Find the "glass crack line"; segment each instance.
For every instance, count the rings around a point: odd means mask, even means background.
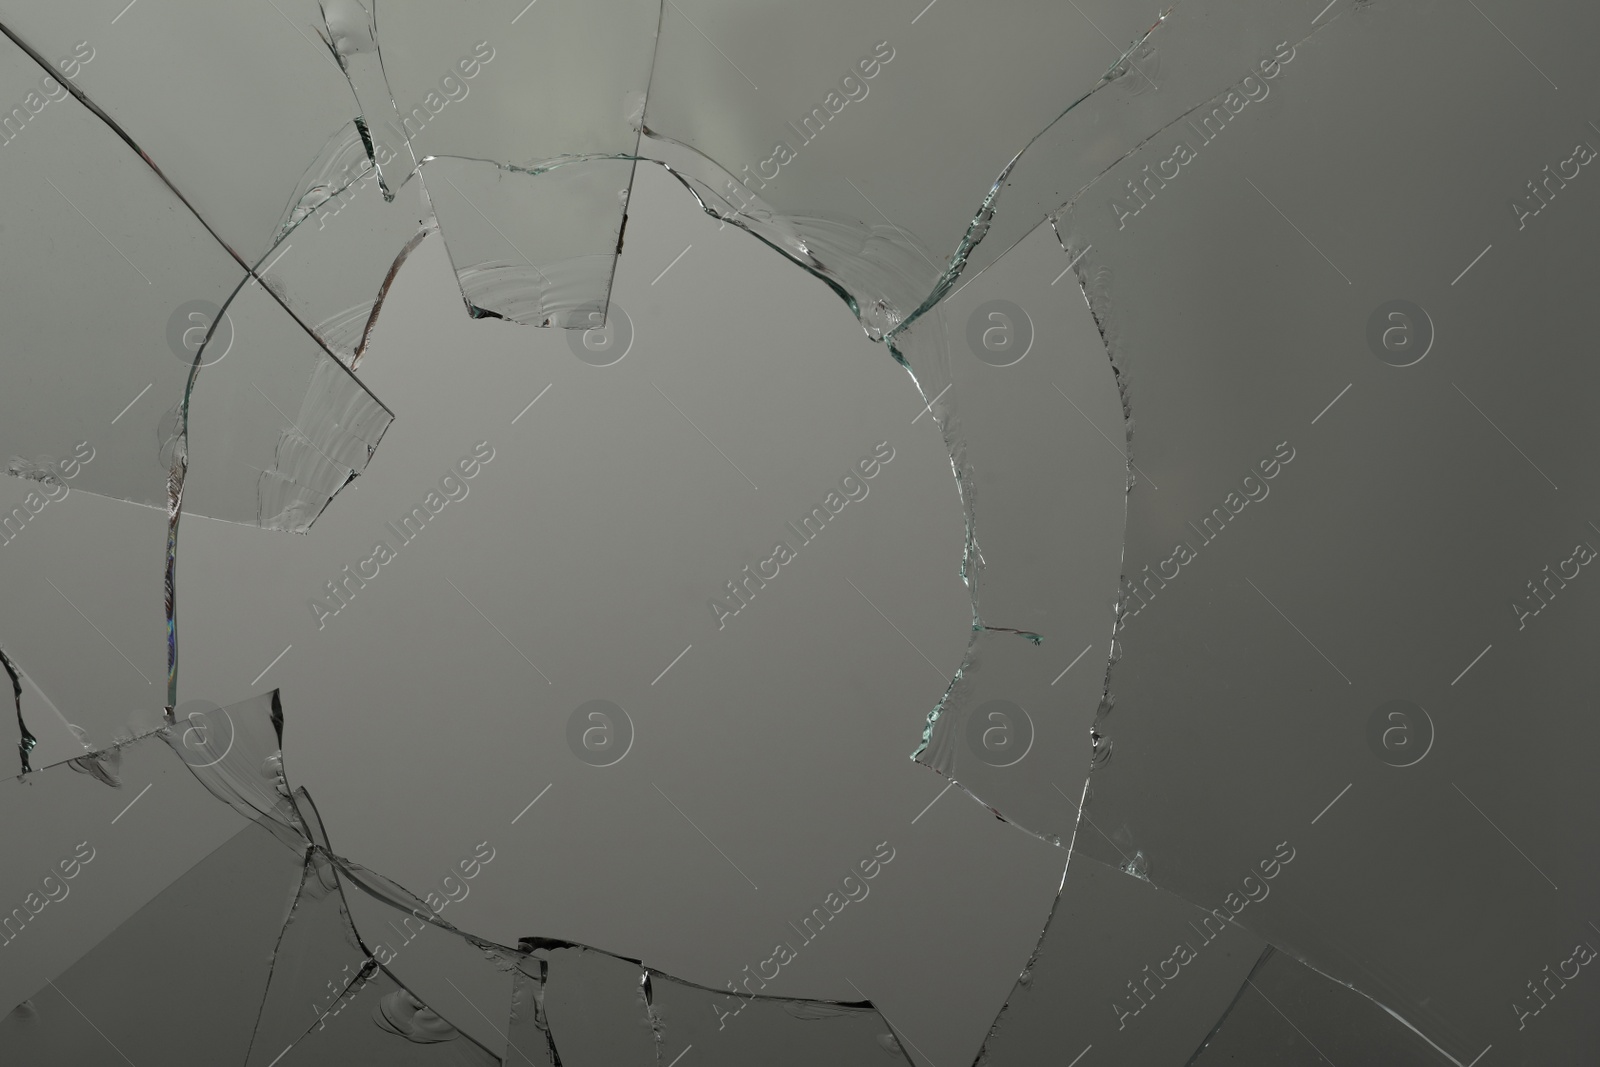
[[[1125,452],[1090,419],[1082,410],[1059,386],[1052,382],[1052,387],[1066,399],[1102,438],[1109,444],[1137,471],[1151,484],[1154,489],[1159,490],[1159,486],[1154,483],[1153,479],[1128,457]]]
[[[549,279],[494,222],[445,175],[440,174],[444,181],[461,196],[464,201],[507,243],[544,282],[547,286],[551,284]]]
[[[246,285],[261,285],[261,280],[292,248],[292,244],[285,244],[282,250],[267,264],[250,272],[250,278]]]
[[[906,242],[937,274],[940,270],[912,239],[902,230],[852,181],[846,175],[845,180],[870,205]]]
[[[446,980],[456,991],[485,1021],[501,1039],[505,1041],[510,1048],[515,1049],[518,1054],[530,1064],[536,1062],[511,1041],[509,1037],[496,1025],[493,1020],[480,1009],[475,1002],[464,993],[447,975]]]
[[[342,80],[346,75],[333,55],[330,48],[321,47],[297,25],[289,17],[273,0],[269,1],[277,13],[325,60],[329,62],[339,74]]]
[[[131,1067],[135,1067],[132,1061],[105,1034],[53,981],[47,978],[48,984],[103,1038]]]
[[[1081,8],[1074,0],[1067,0],[1071,5],[1113,48],[1117,48],[1115,41],[1106,34]],[[1160,90],[1156,83],[1133,61],[1131,52],[1126,55],[1127,60],[1131,67],[1139,73],[1154,90]],[[1120,48],[1118,56],[1122,55]]]
[[[1318,1055],[1332,1067],[1333,1063],[1299,1028],[1292,1020],[1279,1009],[1253,981],[1246,977],[1245,982],[1253,989],[1272,1007],[1274,1011],[1282,1017],[1313,1049],[1317,1051]]]
[[[1125,863],[1132,858],[1125,852],[1112,839],[1101,830],[1087,814],[1081,800],[1076,805],[1078,816],[1087,823],[1123,857]],[[1052,782],[1052,787],[1071,803],[1070,798],[1061,790],[1059,786]],[[1087,789],[1088,781],[1086,778],[1085,789],[1085,797]]]
[[[944,387],[924,408],[912,421],[913,425],[925,415],[931,413],[933,407],[953,386],[953,381]]]
[[[304,440],[336,470],[349,470],[351,469],[335,462],[322,451],[313,440],[268,397],[253,381],[252,386],[267,402],[300,436]]]
[[[1082,823],[1075,821],[1072,834],[1067,845],[1067,861],[1063,868],[1062,878],[1058,886],[1058,895],[1064,887],[1074,850],[1077,833]],[[1090,782],[1090,778],[1086,777],[1077,807],[1080,815],[1087,796],[1087,792]],[[1052,781],[1052,785],[1065,798],[1066,794]]]
[[[1072,259],[1064,270],[1058,274],[1051,284],[1053,286],[1094,247],[1091,243],[1082,250],[1077,256]]]
[[[935,1062],[913,1042],[904,1032],[901,1028],[895,1026],[881,1009],[874,1005],[874,1009],[894,1031],[896,1037],[905,1036],[907,1042],[931,1065]],[[864,1002],[871,1003],[870,998],[850,979],[846,978],[847,983],[859,994]]]

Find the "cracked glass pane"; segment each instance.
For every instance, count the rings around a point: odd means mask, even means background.
[[[0,367],[0,647],[11,771],[0,783],[0,1059],[7,1063],[839,1064],[1580,1063],[1595,1061],[1593,782],[1585,569],[1600,552],[1584,454],[1596,381],[1581,355],[1596,222],[1583,173],[1599,155],[1589,12],[1550,0],[1187,0],[1148,9],[1104,0],[735,5],[716,0],[484,0],[54,5],[0,0],[0,294],[11,325]]]

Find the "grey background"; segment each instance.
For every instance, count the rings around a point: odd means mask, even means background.
[[[426,894],[483,840],[496,855],[445,919],[506,944],[528,934],[575,939],[717,988],[757,964],[882,841],[896,858],[768,990],[779,994],[872,1000],[922,1048],[975,1051],[1037,938],[1061,875],[1066,852],[1003,823],[908,757],[970,639],[972,603],[959,575],[963,518],[941,433],[909,376],[858,328],[836,297],[733,227],[719,227],[656,167],[640,168],[614,298],[633,319],[633,348],[617,365],[596,369],[573,356],[565,334],[466,318],[435,234],[401,273],[360,374],[398,416],[369,468],[303,537],[186,516],[179,555],[180,699],[230,703],[274,685],[283,691],[289,780],[313,792],[337,851]],[[1018,368],[988,368],[970,352],[951,353],[992,375],[1049,367],[1103,431],[1062,403],[1062,424],[1082,452],[1056,489],[1106,500],[1064,558],[1102,592],[1080,606],[1088,633],[1106,633],[1121,529],[1122,459],[1107,439],[1119,420],[1109,366],[1079,330],[1077,348],[1042,334]],[[117,563],[123,596],[84,603],[86,614],[159,608],[160,513],[76,492],[39,518],[66,532],[95,521],[92,546],[44,535],[20,538],[3,549],[38,573],[75,575],[66,547]],[[855,501],[720,632],[706,601],[776,541],[856,463],[886,439],[896,451]],[[567,718],[582,701],[602,697],[621,704],[637,729],[633,750],[612,768],[587,767],[567,748]],[[386,530],[485,438],[496,454],[410,545]],[[1042,744],[1026,758],[1080,775],[1099,671],[1090,653],[1061,682],[1080,727],[1068,754]],[[321,630],[307,602],[383,538],[398,555]],[[1038,653],[1064,669],[1083,645],[1052,634]],[[48,691],[80,660],[26,662]],[[1087,307],[1064,285],[1046,293],[1087,324]],[[69,608],[51,626],[95,635]],[[191,440],[194,477],[218,460]],[[473,1013],[440,1001],[438,1008],[473,1032]],[[159,644],[138,662],[159,669]]]

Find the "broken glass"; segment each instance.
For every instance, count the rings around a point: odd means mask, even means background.
[[[1,2],[1,268],[12,330],[0,372],[0,660],[12,698],[0,980],[6,1062],[831,1063],[1589,1062],[1597,1051],[1583,970],[1595,959],[1586,704],[1584,570],[1600,550],[1581,458],[1592,383],[1578,349],[1590,262],[1587,13],[1550,3],[1186,0],[1155,10],[1105,2],[736,6],[711,0],[468,0],[416,10],[351,0],[276,0],[249,11],[119,2],[100,12]]]

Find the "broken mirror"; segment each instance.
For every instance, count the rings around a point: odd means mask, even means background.
[[[1595,278],[1593,13],[1551,0],[1263,0],[737,3],[726,0],[528,0],[0,3],[0,294],[10,323],[0,353],[0,661],[9,698],[0,900],[0,1061],[23,1064],[932,1065],[1593,1063],[1597,885],[1588,566],[1600,553],[1583,310]]]

